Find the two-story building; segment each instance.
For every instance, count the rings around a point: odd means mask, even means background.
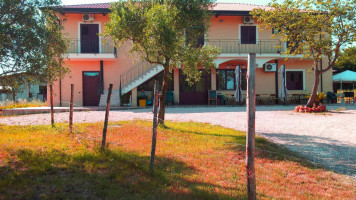
[[[246,93],[246,77],[248,53],[256,53],[256,93],[263,95],[278,94],[280,82],[278,71],[281,65],[285,65],[287,86],[290,94],[310,94],[314,80],[314,73],[312,73],[313,61],[302,59],[301,55],[290,57],[286,61],[286,56],[281,54],[286,48],[286,43],[272,37],[272,30],[259,30],[258,23],[248,14],[252,9],[263,6],[234,3],[217,3],[212,9],[213,14],[209,30],[205,33],[204,45],[211,45],[221,48],[221,53],[215,61],[216,68],[205,74],[201,81],[191,86],[186,83],[179,69],[174,70],[171,77],[168,90],[173,91],[175,104],[187,105],[208,104],[208,90],[216,90],[220,93],[232,97],[236,86],[234,72],[237,66],[243,70],[242,88]],[[107,88],[111,82],[114,87],[111,104],[115,106],[119,105],[120,87],[123,98],[123,103],[131,102],[133,106],[137,106],[137,98],[143,89],[150,99],[153,88],[153,78],[159,76],[162,71],[162,67],[152,65],[139,61],[132,55],[128,53],[130,42],[123,46],[116,48],[110,40],[102,38],[99,34],[104,32],[105,23],[109,21],[110,3],[103,3],[99,4],[69,5],[63,8],[65,15],[62,20],[66,34],[72,40],[66,63],[71,68],[71,73],[54,85],[55,98],[54,99],[55,105],[67,105],[70,100],[70,83],[75,85],[74,101],[76,106],[97,106],[106,104]],[[332,91],[332,74],[331,70],[323,74],[319,91]],[[320,64],[326,66],[325,60]]]

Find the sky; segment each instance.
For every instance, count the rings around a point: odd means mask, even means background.
[[[63,5],[69,5],[84,4],[99,3],[103,3],[112,2],[115,0],[62,0]],[[269,0],[218,0],[215,2],[223,3],[221,2],[228,3],[244,3],[251,4],[262,5],[266,5],[271,1]]]

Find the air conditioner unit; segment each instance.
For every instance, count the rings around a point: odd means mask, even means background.
[[[250,16],[244,16],[243,18],[243,22],[246,24],[250,24],[254,23],[254,21],[252,17]]]
[[[277,67],[276,68],[276,63],[266,63],[264,66],[264,71],[267,72],[275,72]]]
[[[94,19],[94,14],[83,14],[82,17],[83,21],[86,22],[93,22],[95,18]]]

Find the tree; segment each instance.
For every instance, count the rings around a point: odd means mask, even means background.
[[[70,72],[64,61],[64,56],[68,48],[69,42],[65,37],[62,32],[60,5],[60,0],[4,0],[0,2],[0,69],[1,73],[0,78],[5,76],[16,77],[11,75],[16,74],[26,75],[26,77],[39,82],[47,82],[50,86],[59,78]],[[22,83],[23,79],[16,79],[19,83]]]
[[[164,72],[161,91],[159,99],[160,101],[158,118],[159,124],[164,124],[165,114],[165,101],[169,74],[176,67],[181,67],[183,73],[191,83],[200,79],[201,72],[198,70],[198,66],[204,66],[205,70],[214,67],[213,62],[219,52],[217,49],[209,47],[203,47],[199,45],[198,40],[199,36],[204,36],[204,31],[207,30],[210,18],[209,8],[212,4],[212,0],[145,0],[139,1],[129,0],[127,1],[121,1],[112,4],[111,8],[110,21],[106,26],[106,31],[105,36],[109,36],[114,40],[116,45],[121,45],[129,40],[133,42],[130,52],[136,55],[152,64],[159,64],[163,66]]]
[[[355,14],[356,0],[351,0],[347,1],[341,0],[285,0],[280,4],[274,0],[271,4],[272,9],[254,9],[251,13],[264,27],[269,29],[273,28],[277,30],[274,36],[288,42],[287,51],[283,54],[291,55],[302,54],[305,59],[314,59],[314,84],[312,89],[312,93],[307,103],[307,107],[312,107],[316,96],[320,80],[320,75],[325,72],[333,68],[340,54],[340,50],[343,46],[348,45],[355,41],[355,35],[356,29],[355,20],[356,22]],[[319,64],[322,58],[326,58],[328,62],[327,67],[323,69],[319,69]]]
[[[339,69],[348,70],[352,70],[356,71],[356,46],[354,46],[346,49],[341,53],[337,61],[336,60],[335,68]]]

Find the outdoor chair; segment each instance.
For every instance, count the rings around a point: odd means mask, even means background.
[[[167,91],[166,98],[166,105],[168,105],[171,101],[171,105],[174,105],[174,93],[171,91]]]
[[[336,103],[337,99],[337,95],[331,92],[327,92],[327,96],[326,100],[327,98],[327,103]]]
[[[303,104],[307,103],[307,99],[305,94],[300,94],[299,97],[299,104]]]
[[[215,90],[209,90],[208,93],[208,104],[211,105],[211,101],[215,101],[215,105],[217,105],[217,91]]]
[[[268,100],[268,104],[271,104],[272,102],[275,103],[276,103],[276,102],[279,98],[275,95],[277,94],[270,94],[270,96]]]
[[[221,106],[222,105],[226,105],[228,101],[228,98],[223,95],[224,94],[218,93],[218,95],[217,96],[220,101]]]
[[[256,100],[257,104],[263,104],[263,99],[262,99],[260,94],[256,94]]]

